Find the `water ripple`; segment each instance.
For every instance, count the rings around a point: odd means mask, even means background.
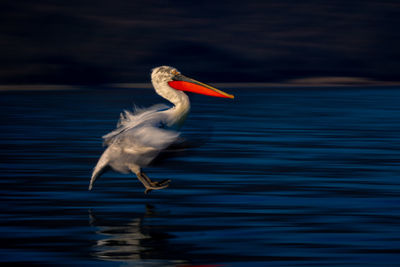
[[[0,110],[3,115],[0,119],[0,198],[2,203],[0,229],[1,236],[0,261],[4,263],[115,266],[125,265],[166,266],[210,264],[236,266],[291,266],[295,265],[340,266],[396,266],[400,260],[400,181],[398,177],[400,169],[400,91],[386,88],[326,88],[320,90],[270,88],[266,90],[243,88],[237,92],[234,102],[198,97],[193,99],[192,112],[182,133],[188,140],[198,140],[198,146],[160,162],[147,170],[152,177],[173,179],[170,188],[147,195],[137,179],[128,175],[108,173],[101,178],[92,192],[87,191],[90,173],[102,150],[100,137],[114,127],[120,111],[135,102],[145,106],[154,104],[155,98],[151,90],[100,90],[44,92],[1,92]]]

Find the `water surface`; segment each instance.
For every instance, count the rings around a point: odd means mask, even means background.
[[[171,157],[165,157],[154,166],[145,170],[154,179],[173,179],[170,188],[145,195],[143,186],[132,176],[109,172],[97,181],[93,191],[87,192],[91,171],[103,150],[101,136],[113,129],[122,110],[131,108],[134,103],[143,107],[163,102],[151,89],[99,89],[71,91],[22,92],[0,92],[0,188],[1,192],[0,237],[0,261],[4,263],[19,263],[43,265],[154,266],[183,266],[204,264],[234,266],[396,266],[400,261],[400,91],[396,88],[237,88],[225,90],[236,95],[235,101],[191,95],[192,109],[182,133],[197,146]]]

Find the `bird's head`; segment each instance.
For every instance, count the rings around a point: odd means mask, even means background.
[[[206,95],[217,97],[229,98],[233,99],[235,97],[232,95],[224,92],[211,86],[187,77],[183,75],[176,69],[172,67],[168,66],[160,66],[152,70],[151,76],[153,83],[158,84],[168,84],[169,87],[176,90],[196,93]]]

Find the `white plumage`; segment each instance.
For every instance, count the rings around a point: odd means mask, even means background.
[[[146,109],[136,109],[136,112],[125,111],[121,114],[120,119],[115,130],[103,136],[104,142],[107,147],[95,167],[90,181],[89,190],[91,190],[96,179],[110,167],[114,170],[119,172],[126,173],[133,172],[143,184],[146,188],[146,192],[156,189],[161,189],[167,187],[170,181],[166,180],[159,182],[154,182],[142,172],[141,168],[148,165],[160,152],[178,140],[179,134],[176,130],[180,128],[186,117],[190,109],[190,104],[188,96],[184,93],[182,88],[177,89],[170,86],[169,82],[176,81],[194,83],[198,83],[207,90],[222,92],[210,86],[205,85],[182,75],[174,68],[166,66],[161,66],[152,70],[151,78],[155,91],[161,96],[170,101],[174,106],[170,108],[165,105],[155,105]]]

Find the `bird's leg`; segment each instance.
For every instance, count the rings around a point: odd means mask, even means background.
[[[148,181],[149,181],[150,184],[154,186],[162,186],[170,183],[171,181],[170,179],[166,179],[159,181],[151,181],[151,179],[143,172],[141,172],[141,175]]]
[[[163,189],[169,186],[169,184],[170,180],[168,179],[160,181],[151,181],[151,180],[144,172],[140,171],[136,173],[136,174],[138,178],[146,188],[145,192],[146,194],[152,190],[156,190]]]

